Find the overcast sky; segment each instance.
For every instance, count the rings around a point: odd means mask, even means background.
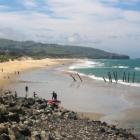
[[[5,38],[17,40],[32,40],[50,43],[66,44],[71,45],[77,45],[88,46],[113,52],[118,53],[128,54],[132,57],[140,57],[140,0],[0,0],[0,38]]]

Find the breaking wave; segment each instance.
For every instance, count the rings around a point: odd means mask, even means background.
[[[69,69],[73,70],[74,69],[87,68],[101,67],[105,65],[104,64],[99,62],[93,61],[95,62],[88,60],[79,60],[77,63],[69,67]]]

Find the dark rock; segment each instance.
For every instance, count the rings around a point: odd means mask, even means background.
[[[30,130],[26,127],[23,127],[19,129],[19,131],[22,135],[27,136],[29,136],[30,138],[31,134]]]
[[[77,118],[77,116],[75,112],[69,112],[68,115],[68,117],[66,118],[76,120]]]
[[[35,100],[38,104],[42,104],[44,102],[43,99],[37,99]]]
[[[104,127],[103,129],[102,127],[100,130],[101,133],[104,133],[105,131]]]
[[[4,133],[0,135],[0,140],[11,140],[9,136],[6,134]]]
[[[20,107],[15,106],[13,107],[9,107],[8,110],[9,112],[21,114],[25,114],[25,111]]]
[[[112,125],[111,128],[111,130],[116,130],[116,126],[114,125]]]
[[[5,105],[1,104],[0,107],[0,115],[3,115],[8,114],[7,107]]]
[[[7,134],[8,134],[8,128],[6,126],[0,125],[0,135],[4,133]]]
[[[34,106],[35,100],[33,98],[27,98],[28,105],[32,106],[33,104]]]
[[[8,116],[8,118],[10,121],[19,122],[20,120],[19,114],[15,113],[10,113]]]
[[[39,109],[45,109],[47,107],[47,103],[45,102],[41,104],[40,104],[38,108]]]
[[[8,121],[8,117],[5,115],[0,114],[0,123],[3,123]]]
[[[9,105],[9,107],[12,107],[16,105],[16,102],[10,102]]]
[[[23,104],[22,102],[22,106],[27,108],[31,108],[30,107],[27,101],[26,100]]]
[[[35,140],[42,140],[41,137],[41,135],[40,134],[36,134],[35,136]]]

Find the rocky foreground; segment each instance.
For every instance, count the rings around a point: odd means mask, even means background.
[[[93,121],[86,119],[80,119],[75,112],[69,111],[58,107],[54,105],[50,105],[47,100],[36,97],[32,98],[17,97],[15,93],[15,95],[8,91],[6,92],[1,93],[0,100],[0,140],[137,140],[137,138],[132,134],[126,130],[124,129],[119,129],[114,126],[115,125],[110,126],[108,125],[104,122],[97,121]]]

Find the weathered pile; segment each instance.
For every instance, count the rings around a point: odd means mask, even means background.
[[[17,97],[13,95],[13,94],[9,92],[4,92],[0,98],[0,140],[104,140],[136,140],[137,138],[126,130],[122,129],[118,129],[114,126],[111,126],[107,125],[104,121],[103,123],[99,121],[91,121],[87,119],[80,119],[75,112],[69,111],[58,107],[53,105],[48,105],[48,104],[47,100],[36,97],[34,98],[29,98]]]

